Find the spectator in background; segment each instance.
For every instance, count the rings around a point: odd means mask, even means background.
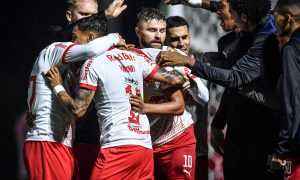
[[[278,0],[275,10],[276,23],[277,31],[277,35],[281,38],[290,39],[282,48],[282,62],[283,76],[282,83],[283,95],[284,117],[280,127],[280,132],[278,140],[278,145],[275,153],[272,159],[272,167],[275,169],[284,169],[286,180],[299,179],[300,177],[300,130],[299,126],[300,122],[300,91],[299,87],[300,81],[300,0]]]

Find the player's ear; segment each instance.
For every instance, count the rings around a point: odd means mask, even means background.
[[[140,37],[140,36],[141,32],[140,34],[140,29],[137,27],[135,27],[135,32],[138,37]]]
[[[72,12],[70,11],[66,11],[66,15],[65,13],[67,21],[70,23],[72,18]]]
[[[87,39],[88,37],[87,42],[89,42],[95,39],[96,37],[97,36],[93,33],[89,33]]]

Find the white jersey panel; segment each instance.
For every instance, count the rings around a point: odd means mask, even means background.
[[[153,146],[160,146],[166,144],[174,139],[182,133],[195,122],[192,119],[191,114],[187,111],[185,109],[183,114],[179,116],[165,115],[147,115],[150,123],[152,140],[153,142]],[[171,86],[158,82],[149,82],[144,85],[145,94],[144,98],[146,103],[157,104],[166,102],[170,101],[168,97],[164,95],[163,91],[169,88]],[[161,49],[147,48],[140,50],[148,56],[153,59],[157,59],[156,58]],[[166,70],[173,70],[173,67],[167,67]],[[183,70],[182,67],[179,70]],[[179,69],[177,66],[176,69]]]
[[[80,87],[89,89],[96,90],[94,99],[101,130],[101,135],[100,139],[101,147],[105,148],[124,145],[138,145],[152,149],[152,146],[150,134],[149,123],[146,115],[135,113],[131,110],[131,106],[129,102],[129,93],[135,94],[138,90],[143,95],[143,80],[154,75],[158,67],[155,63],[147,61],[142,57],[130,51],[124,51],[117,49],[113,49],[100,56],[97,57],[93,60],[86,61],[81,71],[80,83]]]

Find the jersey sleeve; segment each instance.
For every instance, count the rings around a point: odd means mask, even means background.
[[[93,64],[94,60],[92,59],[88,59],[84,64],[81,69],[80,76],[80,88],[83,88],[91,90],[96,90],[99,82],[97,76],[95,68]]]
[[[115,34],[113,33],[106,36],[99,38],[94,39],[94,40],[89,42],[89,43],[78,45],[80,44],[72,44],[66,47],[64,50],[61,60],[63,64],[73,62],[82,61],[99,55],[107,51],[110,47],[115,45],[119,42],[119,37]]]
[[[144,81],[149,81],[154,75],[158,69],[159,67],[153,60],[145,59],[145,58],[140,56],[143,66],[142,64],[142,69]]]

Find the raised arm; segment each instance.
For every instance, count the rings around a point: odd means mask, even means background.
[[[77,94],[75,99],[72,98],[65,90],[62,85],[62,78],[59,71],[56,67],[52,67],[45,75],[49,81],[52,88],[57,97],[64,107],[68,110],[77,118],[84,116],[87,111],[87,110],[93,99],[95,92],[96,91],[85,89],[80,89]]]
[[[112,33],[102,37],[93,40],[86,44],[73,44],[67,47],[64,52],[62,58],[62,62],[64,63],[68,63],[73,62],[82,61],[101,54],[108,50],[111,47],[115,45],[123,45],[125,44],[125,40],[117,33]]]

